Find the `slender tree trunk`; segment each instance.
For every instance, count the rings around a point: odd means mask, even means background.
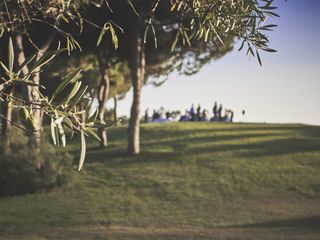
[[[14,39],[15,43],[16,60],[19,66],[20,65],[26,60],[26,59],[24,51],[23,42],[23,36],[19,34],[20,35],[16,35]],[[25,101],[30,102],[31,100],[31,88],[26,85],[22,85],[21,83],[22,87],[22,94]],[[27,75],[29,71],[27,66],[25,65],[22,69],[22,73],[23,75]]]
[[[107,65],[108,60],[104,57],[102,53],[97,53],[98,57],[101,76],[101,79],[99,85],[97,97],[98,97],[98,119],[101,123],[105,123],[105,113],[106,107],[105,105],[108,98],[109,91],[110,87],[110,80],[108,72],[108,63]],[[104,128],[99,128],[98,130],[98,134],[101,140],[100,145],[102,147],[106,147],[108,143],[107,134],[107,130]]]
[[[33,116],[35,120],[35,130],[30,138],[31,142],[35,147],[40,154],[41,133],[42,119],[42,112],[38,105],[40,102],[39,90],[40,92],[39,86],[32,86],[22,85],[22,93],[23,97],[28,104],[30,104],[30,108],[32,109]],[[26,59],[23,43],[23,35],[15,35],[15,46],[17,54],[16,55],[18,64],[21,65]],[[44,43],[37,53],[36,60],[39,60],[45,53],[49,48],[53,40],[55,34],[53,30],[47,37]],[[30,80],[34,82],[35,84],[40,85],[40,68],[38,68],[33,75]],[[43,159],[39,158],[37,161],[37,168],[40,169],[43,164]],[[22,74],[26,75],[30,72],[27,66],[24,66],[22,70]]]
[[[6,98],[2,103],[2,127],[1,131],[2,137],[4,140],[4,145],[7,146],[8,146],[9,142],[9,135],[11,126],[12,116],[12,105],[11,100],[10,98]],[[13,86],[10,86],[9,88],[5,90],[5,93],[9,95],[9,96],[13,96]]]
[[[128,153],[131,155],[136,155],[140,153],[140,106],[141,90],[144,83],[145,73],[145,49],[142,34],[142,23],[141,16],[139,16],[132,30],[133,40],[132,51],[131,55],[130,64],[132,78],[133,94],[133,101],[131,109],[131,113],[129,122],[128,133]]]
[[[14,85],[11,85],[6,87],[6,88],[2,90],[4,94],[2,97],[1,106],[1,125],[2,125],[1,129],[1,133],[3,141],[5,146],[8,146],[9,142],[9,139],[8,139],[10,132],[12,117],[12,103],[10,97],[13,96],[14,89]],[[4,78],[5,80],[7,77],[5,74],[1,69],[0,72],[0,79]],[[5,53],[7,55],[8,53],[1,52],[0,56],[3,60],[5,57],[4,58]],[[7,95],[8,97],[4,96]]]
[[[42,126],[43,116],[43,112],[41,108],[37,107],[33,107],[33,111],[34,117],[36,120],[37,125],[36,128],[38,131],[34,132],[33,136],[35,145],[39,152],[40,151],[41,137]],[[36,84],[39,86],[36,86],[32,87],[32,96],[31,96],[34,102],[39,103],[40,103],[40,98],[39,94],[40,88],[39,90],[40,80],[40,73],[41,69],[39,68],[38,67],[33,75],[31,80]],[[55,35],[55,31],[51,31],[47,37],[47,38],[41,48],[38,50],[36,58],[38,60],[42,58],[43,56],[48,50],[53,40]]]
[[[34,144],[38,152],[40,152],[41,138],[42,117],[42,111],[40,107],[38,106],[30,105],[32,106],[33,116],[34,117],[36,122],[36,127],[34,128],[38,131],[33,132],[32,140],[34,141]],[[31,90],[31,97],[32,101],[36,103],[40,103],[39,99],[40,97],[38,92],[40,91],[40,90],[38,86],[33,86]],[[34,83],[39,85],[40,83],[40,70],[39,68],[33,76],[32,75],[32,80]],[[43,163],[42,162],[38,164],[39,169]],[[37,60],[41,58],[37,56]]]
[[[33,106],[32,103],[33,102],[37,101],[39,88],[36,86],[28,86],[24,84],[21,84],[22,90],[22,94],[24,99],[30,107],[32,111],[32,113],[36,123],[35,126],[35,130],[30,137],[30,142],[35,148],[38,153],[40,153],[40,135],[41,137],[40,128],[40,113],[39,106]],[[26,59],[23,43],[23,36],[19,34],[15,36],[15,44],[17,61],[20,66]],[[43,163],[43,161],[40,157],[36,159],[37,170],[38,169],[40,169]],[[29,71],[27,66],[24,66],[22,70],[22,75],[26,75],[30,72]],[[39,78],[34,80],[39,81]]]

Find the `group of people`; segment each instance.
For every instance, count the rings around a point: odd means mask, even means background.
[[[161,108],[157,110],[153,110],[153,112],[151,116],[149,114],[149,109],[146,109],[145,112],[144,118],[144,122],[167,122],[176,121],[180,120],[178,119],[180,115],[180,111],[166,111],[162,106]]]
[[[193,103],[190,109],[185,111],[186,112],[182,115],[180,111],[167,111],[162,107],[157,110],[153,110],[151,117],[149,114],[149,109],[145,109],[144,122],[166,122],[179,121],[184,122],[193,121],[191,122],[200,121],[225,122],[233,122],[234,114],[233,110],[229,109],[224,109],[224,114],[222,114],[223,109],[222,104],[218,105],[216,101],[212,110],[212,117],[208,110],[201,108],[199,103],[196,109]]]
[[[218,108],[217,102],[215,102],[215,103],[212,110],[213,115],[210,119],[209,114],[210,116],[208,109],[203,109],[202,111],[200,104],[198,105],[196,109],[195,110],[194,104],[192,104],[190,110],[186,111],[185,115],[181,116],[180,121],[206,121],[227,122],[233,122],[234,113],[232,110],[228,109],[224,109],[224,115],[222,115],[222,112],[223,108],[221,103]]]
[[[229,109],[225,109],[224,111],[224,115],[222,115],[222,104],[219,105],[219,108],[217,103],[216,101],[213,107],[213,117],[209,120],[212,121],[216,121],[229,122],[233,122],[234,113],[233,110]]]

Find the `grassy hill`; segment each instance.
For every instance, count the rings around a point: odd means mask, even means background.
[[[320,127],[296,125],[245,124],[192,123],[174,123],[170,124],[148,124],[142,126],[142,154],[134,158],[126,157],[126,130],[123,126],[110,130],[110,146],[106,149],[98,149],[96,143],[90,143],[84,170],[78,174],[72,185],[50,193],[43,193],[14,197],[0,198],[0,239],[38,240],[51,239],[270,239],[320,239]],[[79,145],[73,145],[68,148],[74,152]]]

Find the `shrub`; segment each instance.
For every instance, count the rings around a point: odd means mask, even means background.
[[[5,147],[1,143],[0,152],[0,196],[17,195],[42,191],[47,191],[57,187],[59,187],[71,181],[72,177],[72,160],[69,154],[56,151],[58,150],[46,142],[42,143],[41,149],[40,153],[28,144],[28,139],[21,132],[11,132],[9,142]],[[36,163],[39,158],[44,159],[44,166],[40,169],[36,169]]]

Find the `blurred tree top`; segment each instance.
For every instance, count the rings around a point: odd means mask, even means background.
[[[1,0],[0,5],[0,37],[4,35],[13,37],[15,43],[9,42],[9,57],[8,64],[2,64],[5,75],[1,80],[1,96],[8,107],[13,106],[7,98],[26,104],[18,107],[25,110],[27,117],[34,117],[36,128],[40,129],[41,110],[45,111],[52,119],[52,134],[54,142],[64,138],[62,120],[71,118],[67,125],[82,135],[82,146],[79,170],[84,160],[85,146],[84,136],[88,133],[94,136],[94,132],[88,127],[88,123],[96,125],[97,112],[87,120],[81,119],[86,110],[77,109],[76,105],[82,102],[87,88],[75,79],[95,74],[90,70],[95,64],[93,59],[88,55],[81,60],[70,60],[79,61],[88,60],[86,71],[81,75],[81,68],[62,80],[53,93],[50,100],[40,92],[40,75],[41,67],[48,64],[58,53],[67,50],[69,56],[76,49],[89,48],[93,49],[105,44],[104,50],[98,53],[110,52],[110,46],[118,50],[116,56],[116,62],[106,61],[112,69],[114,76],[123,76],[127,81],[129,72],[125,69],[130,69],[130,77],[133,88],[133,101],[129,125],[128,152],[134,154],[140,153],[139,126],[141,89],[148,77],[154,77],[165,76],[175,70],[183,74],[192,74],[196,72],[206,63],[222,56],[231,49],[235,39],[240,39],[242,42],[239,50],[246,48],[246,54],[256,57],[261,66],[259,51],[276,52],[269,45],[269,39],[266,32],[273,30],[276,25],[265,23],[269,17],[277,17],[276,8],[273,4],[273,0]],[[15,83],[25,84],[29,93],[23,100],[13,96],[10,86]],[[57,34],[62,40],[63,49],[46,53],[52,44],[53,35]],[[30,58],[25,57],[22,39],[28,39],[30,44],[36,51],[35,55],[30,54]],[[56,97],[73,84],[68,97],[61,102],[56,102]],[[52,34],[39,34],[39,26],[49,29]],[[121,92],[126,90],[127,86],[124,79]],[[94,81],[86,83],[94,88]],[[92,28],[96,29],[93,35],[89,32]],[[73,97],[77,100],[70,107]],[[93,38],[96,45],[90,45]],[[39,140],[41,131],[37,131]],[[101,60],[104,55],[98,54]]]

